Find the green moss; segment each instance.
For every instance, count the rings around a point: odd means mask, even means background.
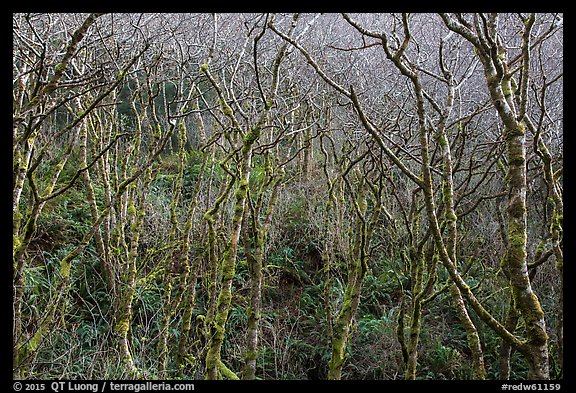
[[[114,328],[115,332],[121,335],[123,335],[127,333],[129,329],[129,323],[128,319],[123,319],[119,321],[118,321],[115,326]]]
[[[71,261],[67,260],[70,258],[65,257],[61,262],[61,273],[62,277],[66,278],[70,277],[71,265]]]
[[[200,65],[200,69],[202,72],[207,73],[209,68],[209,65],[206,63],[202,63],[204,64]]]
[[[62,73],[66,70],[67,66],[66,64],[62,63],[58,63],[57,65],[56,63],[55,69],[56,73]]]
[[[29,356],[27,355],[36,351],[43,340],[45,335],[46,330],[46,325],[42,325],[41,327],[32,337],[26,344],[23,348],[23,357]]]
[[[137,212],[136,208],[133,201],[130,201],[127,208],[127,214],[131,216],[135,216]]]
[[[449,189],[445,180],[442,180],[442,191],[443,199],[446,200],[446,199],[449,195]]]
[[[215,380],[220,379],[220,374],[218,370],[217,363],[219,358],[219,354],[213,353],[210,350],[206,356],[206,372],[205,379],[208,380]],[[211,372],[216,368],[216,372]]]
[[[556,259],[555,265],[556,269],[560,270],[561,272],[563,269],[563,258],[558,258],[560,259]]]
[[[225,100],[221,100],[220,103],[223,113],[228,116],[231,117],[233,116],[233,111],[232,109]]]
[[[439,134],[437,138],[436,137],[437,141],[442,148],[443,149],[445,149],[447,146],[447,141],[445,136],[443,135],[445,134]]]
[[[215,220],[214,219],[212,216],[213,212],[214,214],[214,209],[210,209],[210,210],[206,212],[203,216],[204,220],[208,221],[210,223],[214,223]]]
[[[19,221],[23,218],[23,214],[18,210],[17,209],[15,213],[14,211],[13,218],[14,220]]]
[[[510,81],[504,81],[502,84],[502,90],[504,97],[508,98],[509,97],[512,95],[512,90],[511,86]]]
[[[16,251],[20,246],[21,248],[22,243],[21,239],[19,236],[15,235],[13,235],[13,252],[16,253]]]
[[[558,230],[562,230],[563,218],[563,216],[558,209],[555,209],[551,220],[551,231]]]
[[[239,377],[231,370],[221,361],[219,361],[219,370],[223,377],[230,380],[239,380]]]
[[[547,333],[546,332],[541,324],[544,319],[544,314],[537,297],[531,289],[528,294],[527,288],[523,288],[513,287],[513,294],[517,306],[521,312],[526,324],[526,329],[528,330],[530,339],[532,345],[545,345],[548,339]]]
[[[546,241],[542,240],[538,243],[536,250],[536,253],[539,254],[543,253],[544,252],[545,242]]]
[[[337,322],[334,326],[334,336],[332,340],[332,357],[328,365],[329,369],[328,374],[328,379],[340,379],[342,369],[345,359],[346,345],[350,323],[352,319],[352,313],[354,312],[352,302],[353,289],[351,285],[348,285],[344,294],[344,299]]]
[[[248,184],[248,181],[244,179],[242,179],[238,188],[235,195],[236,199],[237,202],[243,200],[246,196]]]
[[[260,231],[256,237],[256,247],[260,249],[263,249],[265,244],[264,243],[264,239],[266,235],[267,234],[263,231]]]
[[[504,139],[508,142],[507,146],[508,150],[509,161],[512,160],[510,156],[519,155],[524,155],[523,152],[524,147],[522,143],[515,141],[516,138],[524,136],[526,131],[526,127],[524,124],[517,122],[514,126],[510,128],[506,128],[504,132]]]
[[[257,351],[247,350],[245,354],[245,359],[246,361],[253,360],[257,359]]]
[[[333,339],[332,344],[333,351],[338,355],[335,359],[334,355],[330,363],[332,365],[339,363],[341,366],[342,357],[344,350],[344,339],[342,335],[338,333],[338,336]]]
[[[448,211],[446,214],[445,219],[446,217],[446,221],[451,222],[453,222],[452,223],[457,221],[457,217],[455,213],[452,211]]]
[[[133,221],[130,227],[130,231],[133,232],[133,233],[138,231],[138,223],[135,219],[134,223]]]
[[[328,379],[333,380],[339,380],[341,377],[341,370],[345,360],[345,349],[346,345],[344,335],[339,333],[335,332],[335,336],[332,341],[332,354],[331,359],[328,364],[329,368],[328,375]]]
[[[512,90],[514,94],[517,94],[519,90],[519,88],[514,78],[512,78],[511,81]]]
[[[525,159],[523,154],[515,154],[513,155],[509,155],[509,160],[508,158],[509,164],[509,168],[514,168],[514,167],[518,168],[523,166],[525,162]]]
[[[513,222],[509,222],[508,238],[510,247],[514,248],[523,247],[526,243],[526,231]]]
[[[231,254],[229,249],[224,254],[223,259],[224,263],[222,265],[222,274],[223,280],[230,280],[234,278],[235,268],[234,261],[230,261]],[[229,301],[231,301],[229,291],[221,291],[220,296],[224,298],[218,300],[219,303]]]
[[[246,135],[243,139],[243,140],[245,147],[247,146],[251,147],[254,143],[259,137],[261,132],[261,127],[259,126],[254,126]]]
[[[522,123],[518,123],[517,130],[521,135],[524,135],[526,131],[526,126]]]

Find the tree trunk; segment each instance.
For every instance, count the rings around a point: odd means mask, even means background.
[[[544,318],[544,314],[537,296],[532,289],[528,273],[526,258],[526,202],[525,140],[524,127],[518,123],[515,128],[507,128],[505,132],[506,152],[509,166],[507,175],[508,191],[508,204],[507,208],[508,228],[508,246],[505,258],[506,269],[509,273],[512,292],[516,306],[525,322],[527,334],[526,351],[529,364],[528,379],[549,379],[548,354],[548,338]]]

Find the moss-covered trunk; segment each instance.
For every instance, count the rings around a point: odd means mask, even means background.
[[[328,366],[328,380],[340,380],[344,363],[346,358],[347,345],[353,320],[359,305],[363,279],[366,273],[369,244],[373,224],[377,221],[381,207],[380,200],[376,200],[370,223],[365,220],[368,206],[364,188],[366,179],[361,178],[360,174],[356,171],[358,184],[353,203],[357,222],[356,223],[352,254],[348,263],[348,272],[342,307],[332,328],[331,357]],[[347,179],[343,177],[349,190],[353,190]]]
[[[562,170],[555,173],[553,169],[552,157],[544,141],[537,131],[536,136],[537,153],[542,160],[544,177],[548,191],[549,199],[548,204],[552,209],[552,213],[549,222],[549,231],[552,244],[552,250],[556,260],[556,267],[559,277],[559,290],[557,310],[556,334],[558,353],[558,360],[561,376],[563,373],[563,341],[564,313],[563,294],[564,290],[563,269],[563,202],[561,189],[558,185],[558,180],[557,176],[561,176]],[[544,102],[545,95],[546,91],[545,86],[542,90],[541,95],[541,102]],[[527,119],[528,126],[533,132],[536,131],[534,125]]]
[[[225,251],[220,262],[220,267],[222,275],[221,280],[221,285],[216,304],[214,319],[210,321],[208,349],[206,355],[206,379],[212,380],[219,379],[220,375],[221,352],[224,336],[226,323],[232,298],[231,288],[235,273],[235,266],[238,249],[238,245],[247,196],[248,187],[248,183],[251,171],[251,164],[254,142],[258,139],[261,130],[260,126],[254,127],[245,137],[243,142],[239,184],[235,193],[234,202],[234,210],[231,223],[231,228],[228,243]]]
[[[499,380],[506,380],[510,379],[511,370],[511,366],[510,361],[512,352],[512,348],[510,344],[503,340],[500,346],[499,353]],[[511,332],[515,332],[518,321],[519,315],[515,308],[513,299],[511,298],[510,300],[507,319],[505,325],[506,329]]]
[[[256,364],[257,352],[256,354],[258,326],[261,315],[261,298],[262,276],[263,248],[263,235],[257,223],[258,217],[258,213],[253,206],[252,209],[247,209],[244,220],[247,224],[243,231],[243,245],[250,281],[249,298],[250,296],[249,304],[246,310],[247,315],[246,342],[241,378],[245,380],[251,380],[255,379]]]
[[[184,268],[188,270],[187,274],[189,277],[185,285],[182,289],[184,293],[182,306],[183,312],[181,322],[180,334],[176,358],[176,364],[178,368],[178,375],[182,378],[184,375],[186,357],[189,350],[188,342],[192,325],[192,318],[196,300],[196,288],[200,264],[200,258],[196,257],[191,265],[190,262],[190,249],[191,233],[199,200],[199,193],[204,180],[205,169],[208,161],[208,153],[203,154],[204,159],[201,166],[199,177],[196,182],[193,193],[193,199],[190,204],[184,229],[182,249],[182,255]]]
[[[475,33],[463,25],[459,19],[446,14],[441,14],[444,24],[472,44],[482,64],[491,101],[504,127],[504,136],[508,169],[506,174],[507,196],[507,244],[503,270],[508,271],[513,300],[526,327],[526,342],[519,342],[509,331],[486,312],[469,291],[466,285],[454,274],[452,266],[448,266],[455,281],[480,316],[505,339],[523,353],[529,365],[528,379],[545,379],[549,378],[548,353],[548,340],[543,312],[539,300],[532,288],[528,273],[526,257],[526,219],[526,167],[525,144],[525,126],[522,121],[526,117],[528,89],[530,76],[531,31],[535,18],[535,13],[523,18],[523,39],[521,45],[521,62],[522,76],[519,89],[513,81],[514,72],[509,69],[507,49],[498,30],[498,13],[480,15],[485,27],[481,35],[481,29],[476,29]],[[479,27],[479,17],[475,15],[475,24]]]
[[[167,375],[169,329],[173,316],[180,305],[184,292],[188,278],[189,269],[187,256],[183,255],[185,250],[182,240],[178,239],[179,223],[177,211],[179,204],[184,181],[184,168],[186,161],[186,153],[185,148],[187,141],[187,131],[184,121],[180,120],[178,124],[178,168],[177,177],[172,190],[172,201],[170,207],[170,233],[168,239],[168,243],[172,250],[164,261],[163,271],[164,269],[163,280],[164,286],[162,319],[158,344],[158,374],[161,379],[165,379]],[[172,294],[172,288],[176,282],[179,289],[175,295]]]
[[[532,289],[528,273],[526,257],[526,240],[527,236],[526,223],[526,190],[525,143],[524,126],[517,122],[513,128],[507,127],[505,131],[506,151],[509,166],[507,174],[508,194],[507,216],[508,232],[508,245],[504,262],[509,273],[511,287],[516,306],[525,322],[527,335],[526,352],[529,364],[529,379],[545,379],[549,378],[548,355],[548,339],[544,318],[544,314],[537,296]]]
[[[457,259],[456,247],[458,238],[457,229],[457,217],[455,209],[454,196],[453,171],[452,159],[450,145],[444,127],[444,121],[442,121],[439,138],[443,161],[443,186],[442,193],[445,211],[445,224],[447,229],[446,250],[453,264],[456,265]],[[465,305],[463,296],[456,283],[450,284],[450,290],[454,307],[459,320],[466,332],[467,342],[472,358],[472,378],[476,380],[486,379],[486,372],[485,368],[482,348],[479,335],[477,329],[469,315]],[[449,103],[453,101],[454,90],[451,82],[449,86]]]
[[[263,234],[259,231],[255,237],[256,244],[254,252],[245,251],[250,278],[250,305],[247,310],[247,321],[246,344],[244,359],[244,365],[242,371],[242,379],[250,380],[255,379],[258,338],[258,329],[261,316],[261,298],[262,280],[263,248]],[[245,250],[251,245],[245,244]]]
[[[265,257],[265,248],[268,234],[272,221],[273,211],[277,203],[279,189],[284,173],[283,168],[278,169],[278,174],[274,175],[269,155],[267,153],[265,158],[267,178],[263,183],[257,195],[256,207],[251,209],[251,230],[247,230],[244,248],[250,276],[250,305],[247,311],[246,347],[242,372],[242,379],[250,380],[255,379],[258,342],[258,332],[261,316],[263,275],[262,270]],[[272,190],[268,203],[263,223],[260,222],[259,214],[263,205],[263,196],[270,182]],[[251,244],[255,245],[253,253]]]
[[[206,360],[206,379],[219,379],[220,374],[236,380],[237,376],[227,368],[221,360],[221,350],[223,342],[226,322],[228,315],[232,298],[231,288],[235,273],[235,266],[242,223],[245,211],[249,180],[252,168],[252,161],[254,146],[259,139],[271,109],[274,104],[279,84],[279,78],[280,66],[286,54],[287,44],[284,44],[279,50],[272,63],[272,78],[269,94],[267,98],[262,94],[262,107],[257,120],[242,138],[239,165],[239,182],[234,199],[234,206],[227,246],[220,262],[221,276],[220,287],[213,320],[208,320],[208,333],[209,341],[207,345]],[[240,134],[242,129],[233,109],[229,106],[221,88],[209,71],[208,64],[203,64],[200,68],[217,92],[222,112],[230,121],[232,125],[232,135],[234,139]],[[254,38],[253,45],[254,60],[257,60],[257,50],[258,42],[265,32],[267,27]],[[292,32],[296,25],[297,17],[295,17],[291,28]],[[257,62],[253,66],[258,67]]]
[[[424,262],[424,254],[422,251],[422,245],[418,245],[417,236],[420,230],[420,221],[417,212],[417,193],[413,193],[412,205],[409,216],[411,220],[412,229],[409,231],[411,239],[408,252],[402,252],[403,262],[409,266],[410,278],[410,292],[412,295],[411,309],[408,336],[406,347],[405,364],[406,362],[405,377],[406,380],[416,380],[418,360],[418,348],[421,331],[422,313],[423,304],[422,301],[423,296]],[[402,340],[404,341],[404,333],[402,328]]]
[[[407,380],[415,380],[416,378],[418,351],[419,338],[421,332],[422,310],[422,304],[420,298],[415,298],[413,302],[409,330],[408,341],[406,345],[407,354],[405,378]]]
[[[219,367],[221,360],[221,349],[223,342],[225,331],[225,327],[228,315],[232,297],[231,289],[234,276],[236,259],[238,248],[238,244],[247,191],[249,171],[242,178],[235,195],[234,210],[234,214],[232,220],[232,228],[226,250],[220,262],[222,275],[220,291],[217,300],[214,318],[209,327],[210,336],[206,357],[206,379],[214,380],[220,378]]]
[[[466,332],[466,335],[468,347],[471,351],[472,361],[472,379],[477,380],[482,380],[486,378],[486,373],[482,348],[479,334],[476,327],[469,315],[464,302],[464,299],[460,290],[456,284],[452,283],[450,287],[452,298],[457,315]]]
[[[346,358],[347,342],[348,342],[352,320],[358,307],[360,296],[363,275],[360,261],[351,261],[349,268],[349,276],[342,307],[333,328],[333,337],[331,346],[332,350],[331,359],[329,363],[328,379],[333,380],[341,380],[342,368]]]
[[[34,170],[38,167],[39,161],[31,165],[27,170],[27,175],[32,196],[32,205],[25,224],[20,235],[19,223],[14,229],[15,233],[13,239],[13,302],[14,306],[13,325],[13,377],[19,379],[24,378],[28,372],[28,368],[37,349],[46,336],[50,332],[55,321],[56,312],[60,305],[60,300],[66,295],[68,287],[69,269],[61,269],[60,280],[54,298],[50,301],[37,329],[26,337],[22,334],[22,305],[25,285],[24,272],[27,265],[27,258],[26,254],[36,231],[37,222],[47,201],[51,198],[61,173],[72,151],[75,137],[55,166],[50,180],[41,195],[37,187]],[[17,220],[21,219],[20,211],[16,211]]]
[[[127,258],[122,262],[121,270],[122,272],[122,281],[119,286],[119,299],[115,317],[114,330],[117,336],[120,361],[130,378],[134,378],[139,377],[139,371],[134,362],[131,351],[131,339],[130,335],[132,320],[132,315],[133,301],[136,289],[136,277],[137,271],[138,251],[144,218],[146,213],[145,208],[146,194],[148,191],[153,178],[151,169],[149,167],[144,174],[144,178],[139,187],[136,186],[132,187],[132,193],[128,197],[127,213],[126,218],[130,225],[129,232],[126,237],[129,238]]]

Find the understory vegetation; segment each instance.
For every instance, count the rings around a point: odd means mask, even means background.
[[[15,379],[364,379],[376,380],[563,379],[563,201],[562,14],[173,14],[13,14],[13,375]]]

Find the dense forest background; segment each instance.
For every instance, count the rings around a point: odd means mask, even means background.
[[[13,14],[13,378],[23,379],[562,379],[563,375],[563,15],[555,14],[34,14]]]

